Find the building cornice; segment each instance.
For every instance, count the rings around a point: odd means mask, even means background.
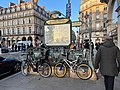
[[[84,9],[85,10],[80,11],[83,12],[89,10],[94,7],[99,6],[104,4],[98,4],[100,5],[96,4],[98,5],[93,5],[89,7]]]
[[[27,36],[34,35],[41,36],[45,36],[42,34],[33,33],[31,34],[14,34],[10,35],[12,34],[6,35],[2,35],[2,37],[6,37],[19,36],[24,36],[22,37]]]
[[[82,5],[90,1],[91,0],[87,0],[83,2],[80,4]]]
[[[31,15],[27,16],[21,16],[13,18],[0,20],[0,22],[6,21],[19,19],[24,18],[32,17],[36,17],[43,21],[46,21],[44,19],[36,15]],[[44,16],[47,20],[48,18],[47,16],[46,18],[43,14],[41,14],[43,18]]]

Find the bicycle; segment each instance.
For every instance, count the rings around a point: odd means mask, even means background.
[[[65,76],[67,72],[67,68],[69,67],[72,71],[73,72],[75,72],[80,79],[87,80],[92,76],[92,68],[86,63],[84,63],[80,62],[80,59],[83,59],[79,57],[82,55],[79,54],[77,59],[73,60],[68,59],[68,54],[69,56],[68,52],[66,56],[66,54],[62,54],[62,56],[67,57],[67,58],[62,59],[61,62],[57,63],[54,67],[54,73],[57,77],[61,78]]]
[[[52,68],[48,62],[46,62],[46,57],[41,55],[40,52],[41,54],[41,48],[32,48],[28,49],[28,50],[26,54],[23,54],[23,56],[26,55],[27,56],[25,60],[22,61],[21,70],[23,75],[26,75],[24,76],[28,75],[28,71],[29,73],[31,68],[33,69],[33,72],[37,72],[38,73],[43,77],[47,78],[47,77],[51,76],[52,72]]]

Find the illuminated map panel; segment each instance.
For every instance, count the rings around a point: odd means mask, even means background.
[[[57,25],[45,25],[45,44],[49,46],[60,46],[69,45],[70,43],[70,24],[61,24]]]

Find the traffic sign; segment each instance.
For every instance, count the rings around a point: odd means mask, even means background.
[[[66,17],[70,17],[71,15],[71,3],[67,3],[66,6]]]

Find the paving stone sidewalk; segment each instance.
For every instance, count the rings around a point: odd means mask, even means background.
[[[100,79],[95,81],[89,80],[84,80],[73,78],[66,77],[62,78],[52,77],[46,78],[42,78],[42,76],[40,80],[39,81],[40,76],[36,75],[32,75],[24,76],[20,73],[17,74],[12,76],[11,76],[2,80],[0,80],[0,90],[105,90],[104,88],[103,79],[102,77],[98,78]],[[115,90],[120,90],[120,76],[115,79]]]

